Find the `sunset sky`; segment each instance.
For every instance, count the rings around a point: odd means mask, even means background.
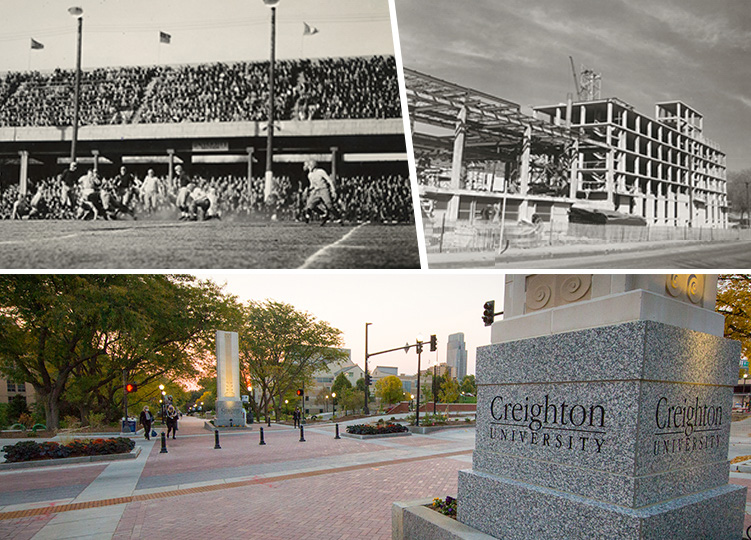
[[[438,354],[423,350],[421,368],[427,367],[446,360],[446,342],[449,334],[464,332],[468,351],[468,373],[475,373],[475,348],[490,343],[490,331],[481,320],[484,301],[495,299],[498,312],[502,309],[504,276],[498,273],[478,272],[460,274],[433,272],[429,275],[422,273],[290,273],[214,273],[196,273],[200,279],[210,279],[218,284],[226,284],[226,291],[236,295],[243,301],[273,299],[291,304],[342,330],[346,348],[352,349],[352,360],[362,367],[364,363],[364,343],[365,323],[369,321],[369,351],[374,352],[403,346],[407,342],[414,343],[419,333],[427,340],[434,333],[438,338]],[[399,351],[374,357],[369,363],[369,370],[378,365],[398,367],[400,373],[416,373],[417,355],[412,348],[409,353]]]

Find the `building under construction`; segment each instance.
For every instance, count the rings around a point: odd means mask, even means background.
[[[703,137],[703,115],[680,101],[657,103],[653,119],[617,98],[599,98],[599,75],[590,76],[588,89],[558,105],[536,107],[531,114],[524,114],[515,103],[405,68],[405,79],[423,209],[428,216],[443,217],[444,221],[487,221],[567,223],[574,210],[601,212],[624,222],[654,226],[709,228],[726,228],[728,223],[725,156],[716,144]]]

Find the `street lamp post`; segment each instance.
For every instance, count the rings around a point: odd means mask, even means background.
[[[82,16],[83,10],[79,7],[72,7],[67,10],[71,16],[77,17],[77,46],[76,65],[74,89],[74,112],[72,129],[71,152],[71,160],[73,163],[76,159],[76,149],[78,134],[79,115],[80,89],[81,61],[82,39],[82,26],[83,20]]]
[[[274,123],[275,82],[274,78],[275,60],[275,49],[276,7],[280,0],[263,0],[264,4],[270,7],[271,11],[271,27],[270,50],[269,79],[268,125],[267,130],[266,169],[265,174],[264,195],[264,199],[267,203],[271,194],[273,179],[273,145]]]
[[[437,372],[437,360],[434,366],[432,386],[433,400],[433,412],[434,416],[436,415],[436,411],[437,391],[437,384],[436,380]]]
[[[373,323],[365,323],[365,370],[365,376],[364,374],[365,382],[365,399],[363,411],[364,415],[369,415],[369,408],[368,404],[369,400],[369,386],[368,363],[368,326]]]
[[[250,418],[250,424],[253,424],[254,419],[253,410],[254,399],[253,388],[252,384],[247,385],[247,389],[250,395],[249,396],[250,404],[249,402]]]
[[[328,405],[329,395],[327,395],[326,394],[325,399],[326,412],[328,412]]]
[[[160,413],[162,424],[164,424],[164,416],[165,412],[164,407],[164,396],[166,395],[165,388],[164,384],[160,384],[159,387],[160,392],[162,396],[162,399],[160,399]]]
[[[336,392],[332,392],[331,397],[332,395],[332,419],[335,418],[336,397]]]
[[[744,405],[744,409],[747,408],[747,402],[745,388],[746,384],[746,380],[748,377],[748,373],[744,373],[743,378],[743,385],[742,398]]]
[[[422,336],[418,336],[416,342],[416,348],[418,356],[417,379],[416,411],[415,418],[415,426],[419,426],[419,418],[420,396],[420,376],[421,356],[423,345]]]

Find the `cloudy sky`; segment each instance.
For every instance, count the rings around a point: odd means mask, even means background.
[[[729,170],[751,168],[751,2],[744,0],[397,0],[396,7],[404,66],[514,101],[523,106],[565,103],[567,93],[575,91],[568,55],[573,56],[578,71],[584,65],[602,74],[602,97],[619,97],[652,117],[655,102],[679,99],[699,110],[705,117],[705,135],[718,143],[727,154]]]
[[[270,11],[261,0],[223,0],[216,2],[201,0],[68,0],[3,0],[1,8],[3,23],[0,28],[0,71],[75,67],[76,21],[67,11],[70,6],[80,6],[84,10],[82,64],[84,69],[90,67],[268,59],[270,48]],[[277,9],[277,58],[345,56],[373,54],[393,54],[393,39],[387,0],[280,0]],[[318,33],[303,37],[304,22],[318,29]],[[160,30],[172,36],[170,45],[159,43]],[[43,44],[45,49],[30,51],[31,38]]]
[[[495,298],[498,311],[502,310],[504,274],[481,272],[457,274],[434,272],[429,275],[422,273],[286,273],[198,273],[197,277],[226,285],[226,291],[236,295],[243,301],[272,299],[289,303],[342,330],[346,348],[352,349],[352,360],[362,367],[364,363],[365,322],[369,322],[369,352],[375,352],[403,346],[407,342],[414,343],[420,333],[428,342],[430,334],[436,334],[439,342],[437,353],[430,353],[426,346],[422,355],[422,368],[446,361],[446,343],[449,334],[464,332],[468,351],[468,373],[475,373],[475,348],[490,343],[490,331],[481,320],[484,302]],[[417,355],[412,348],[408,354],[402,350],[370,358],[369,370],[378,365],[399,367],[399,373],[415,373],[417,369]]]

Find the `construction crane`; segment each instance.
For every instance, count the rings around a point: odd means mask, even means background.
[[[583,68],[580,77],[577,73],[573,57],[569,55],[575,86],[576,94],[579,101],[590,101],[600,99],[601,79],[601,75],[590,69]]]

